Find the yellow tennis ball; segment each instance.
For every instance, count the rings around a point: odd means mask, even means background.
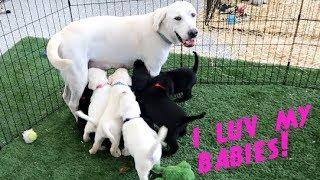
[[[27,130],[22,133],[24,141],[27,143],[31,143],[37,139],[37,133],[32,129],[28,129],[30,130]]]
[[[37,133],[36,132],[32,130],[32,131],[29,132],[28,137],[30,141],[35,141],[37,138]]]

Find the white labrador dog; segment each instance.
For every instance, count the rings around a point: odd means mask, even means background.
[[[104,138],[109,138],[112,144],[110,149],[110,153],[115,157],[119,157],[121,154],[121,152],[118,146],[119,146],[121,135],[121,130],[123,123],[120,115],[119,108],[119,104],[120,94],[124,92],[130,92],[131,90],[130,85],[131,87],[132,82],[127,70],[123,68],[119,68],[113,74],[109,76],[109,82],[111,86],[109,93],[108,102],[104,112],[98,121],[93,119],[89,120],[93,122],[97,122],[97,127],[95,135],[94,143],[92,147],[89,151],[90,154],[95,154],[101,147],[102,141],[103,143]]]
[[[132,91],[125,91],[120,96],[120,113],[124,122],[122,129],[123,136],[124,142],[124,148],[122,151],[122,155],[129,155],[131,154],[134,159],[136,169],[138,173],[140,180],[148,180],[148,176],[150,171],[155,164],[159,164],[161,159],[162,151],[162,147],[161,143],[165,139],[167,132],[167,127],[160,127],[158,134],[152,129],[148,125],[140,116],[141,113],[139,105]]]
[[[96,132],[96,124],[99,122],[94,122],[90,121],[91,119],[98,120],[99,120],[105,109],[107,105],[110,87],[112,87],[108,84],[108,80],[105,71],[98,68],[90,68],[88,72],[88,79],[89,77],[88,88],[94,91],[93,92],[93,93],[90,100],[90,104],[88,108],[88,114],[89,118],[81,111],[77,111],[76,114],[84,119],[88,121],[85,127],[83,136],[83,140],[84,142],[88,142],[90,140],[89,133],[94,132]]]
[[[88,66],[100,68],[123,67],[131,67],[136,59],[142,59],[151,75],[155,76],[159,74],[162,66],[166,61],[172,44],[177,44],[181,43],[187,47],[191,47],[195,45],[195,39],[198,33],[196,26],[196,11],[191,3],[184,1],[177,1],[168,6],[155,10],[154,12],[143,15],[121,17],[109,16],[104,16],[92,17],[73,22],[51,37],[47,47],[47,51],[48,59],[55,68],[59,69],[65,82],[65,86],[63,95],[63,99],[74,114],[78,107],[79,100],[86,85],[88,80]]]

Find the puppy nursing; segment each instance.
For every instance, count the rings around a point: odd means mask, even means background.
[[[135,165],[140,180],[147,180],[151,169],[155,164],[159,164],[162,155],[167,156],[176,153],[179,147],[177,139],[186,134],[186,130],[188,123],[204,117],[205,113],[191,116],[187,116],[182,108],[169,98],[170,94],[183,93],[183,96],[177,101],[185,101],[191,98],[191,91],[196,82],[196,74],[198,67],[198,55],[194,52],[195,58],[195,62],[192,69],[186,68],[180,68],[162,73],[158,76],[152,78],[143,62],[139,60],[135,61],[132,80],[126,69],[120,68],[107,78],[106,74],[102,69],[92,68],[89,69],[89,79],[88,88],[93,90],[87,116],[81,111],[75,112],[78,116],[88,121],[84,129],[83,138],[85,142],[89,141],[89,133],[95,132],[94,143],[89,153],[94,154],[101,149],[101,144],[106,137],[111,141],[110,154],[115,157],[131,155],[134,159]],[[119,144],[122,133],[125,147],[120,151]],[[161,144],[167,144],[168,147],[163,151]],[[131,85],[135,92],[133,93],[130,87]]]
[[[162,79],[165,77],[171,78],[170,79],[174,85],[173,87],[173,91],[170,95],[182,93],[182,97],[175,100],[177,102],[183,102],[189,100],[192,96],[191,92],[194,85],[196,84],[197,80],[196,75],[198,68],[199,61],[199,57],[197,53],[193,51],[195,61],[192,69],[188,68],[180,68],[169,71],[163,72],[159,75],[154,78],[151,78],[148,71],[145,66],[145,65],[141,60],[137,60],[134,64],[134,68],[133,75],[132,79],[134,86],[132,87],[135,92],[141,91],[144,88],[151,84],[155,83],[158,79]]]
[[[135,167],[138,173],[140,180],[147,180],[150,171],[154,165],[160,163],[160,160],[162,152],[161,142],[165,139],[167,133],[167,129],[165,127],[161,127],[158,134],[148,126],[148,125],[140,116],[140,108],[135,96],[132,91],[126,91],[121,94],[120,101],[120,108],[122,119],[124,123],[122,128],[124,143],[124,148],[122,151],[122,155],[133,155],[135,163]]]
[[[87,143],[90,139],[88,134],[96,131],[96,124],[98,124],[99,123],[94,120],[99,120],[107,105],[109,93],[110,85],[108,84],[108,80],[105,71],[102,70],[97,68],[90,68],[88,72],[89,81],[88,86],[89,89],[93,90],[93,93],[90,99],[90,104],[88,110],[88,116],[87,116],[81,111],[77,111],[76,114],[80,117],[87,120],[88,121],[85,127],[83,137],[83,141]]]
[[[175,90],[175,84],[173,78],[178,77],[185,74],[185,69],[178,70],[176,71],[172,71],[172,74],[164,73],[154,78],[151,77],[142,61],[137,61],[134,63],[133,76],[133,88],[136,89],[135,93],[138,101],[143,112],[142,115],[148,123],[151,128],[156,129],[161,126],[166,126],[168,129],[168,134],[165,141],[168,145],[168,150],[163,152],[164,155],[172,155],[178,150],[179,146],[177,142],[178,138],[186,134],[186,128],[188,123],[194,120],[203,118],[206,113],[202,113],[198,115],[191,116],[187,116],[181,107],[180,107],[169,98],[169,95],[174,94]],[[196,79],[192,76],[189,76],[193,78],[189,79],[184,79],[188,82],[190,80],[191,83],[184,83],[187,85],[185,86],[181,85],[176,91],[183,91],[183,87],[191,94],[191,89],[194,84],[193,80]],[[174,80],[177,81],[178,79]]]
[[[161,127],[158,134],[152,129],[148,125],[140,115],[141,113],[139,105],[134,94],[129,87],[131,84],[131,79],[126,69],[121,68],[115,71],[115,73],[109,76],[109,82],[103,70],[92,68],[89,71],[89,83],[88,87],[93,90],[93,94],[91,98],[91,102],[89,106],[89,112],[87,116],[82,111],[77,111],[77,114],[82,118],[86,119],[88,122],[85,128],[83,137],[85,141],[89,140],[88,134],[91,132],[95,132],[95,137],[93,147],[89,150],[90,154],[95,154],[100,149],[103,138],[109,138],[112,144],[109,152],[115,157],[118,157],[122,154],[126,156],[131,155],[134,157],[135,165],[137,171],[140,179],[147,180],[150,171],[154,165],[160,163],[162,152],[162,146],[161,144],[165,138],[167,133],[167,128]],[[124,142],[124,149],[120,152],[119,145],[122,130]]]
[[[123,68],[120,68],[115,71],[115,73],[109,76],[109,80],[112,87],[110,89],[110,95],[108,99],[107,106],[104,111],[98,122],[97,127],[97,131],[96,131],[94,143],[91,149],[89,150],[90,154],[95,154],[100,148],[104,138],[109,138],[112,144],[110,149],[110,153],[115,157],[120,157],[121,153],[119,146],[121,135],[121,130],[123,122],[121,119],[121,115],[119,109],[119,105],[120,95],[124,92],[130,92],[131,90],[129,86],[131,85],[131,78],[129,75],[127,70]]]

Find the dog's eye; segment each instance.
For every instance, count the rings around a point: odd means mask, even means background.
[[[194,17],[197,15],[195,13],[191,13],[191,16]]]
[[[179,16],[178,16],[174,18],[175,20],[180,21],[182,18]]]

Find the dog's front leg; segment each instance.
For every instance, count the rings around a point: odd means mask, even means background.
[[[154,77],[159,75],[161,70],[162,65],[158,63],[151,64],[145,63],[146,66],[151,76]]]

